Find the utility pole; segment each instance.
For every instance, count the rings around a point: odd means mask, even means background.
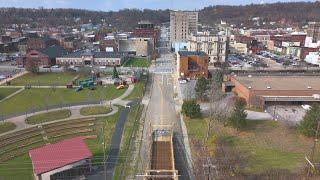
[[[106,150],[105,135],[105,126],[102,127],[103,143],[102,141],[103,147],[103,156],[104,162],[103,160],[104,166],[104,180],[107,180],[107,175],[106,160]]]
[[[313,145],[311,152],[311,156],[310,163],[308,160],[309,167],[308,165],[307,180],[308,180],[311,172],[311,168],[314,168],[314,166],[312,166],[312,163],[315,163],[313,162],[314,160],[314,155],[316,150],[316,146],[318,141],[318,137],[320,128],[320,120],[318,119],[320,119],[318,116],[317,121],[317,126],[316,133]]]

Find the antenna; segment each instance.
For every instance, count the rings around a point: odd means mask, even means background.
[[[173,0],[171,0],[171,10],[175,10],[173,8]]]

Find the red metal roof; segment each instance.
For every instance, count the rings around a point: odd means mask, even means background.
[[[91,158],[92,154],[85,143],[82,137],[78,137],[70,139],[54,144],[48,145],[35,149],[29,151],[29,155],[32,161],[34,172],[38,175],[64,166],[84,159]]]

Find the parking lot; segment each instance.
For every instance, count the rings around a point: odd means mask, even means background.
[[[183,83],[178,84],[180,85],[180,89],[181,93],[183,99],[189,99],[196,98],[195,92],[194,89],[196,84],[196,80],[191,80],[186,83],[181,84]]]
[[[262,67],[260,68],[266,68],[267,66],[267,64],[261,61],[261,60],[259,57],[252,55],[234,54],[236,55],[230,55],[228,58],[229,65],[230,65],[232,69],[244,69],[242,70],[256,68]]]
[[[304,110],[300,105],[293,106],[295,105],[278,105],[274,106],[270,106],[267,108],[269,113],[276,119],[280,121],[281,121],[295,125],[302,121],[304,116],[306,112],[305,108]]]

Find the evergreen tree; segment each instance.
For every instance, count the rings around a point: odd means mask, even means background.
[[[247,116],[247,113],[245,111],[245,101],[239,98],[238,98],[235,103],[235,106],[230,118],[229,119],[229,124],[234,127],[238,129],[240,129],[246,126],[247,122],[246,120]]]
[[[190,118],[197,118],[201,117],[201,112],[200,105],[195,102],[197,101],[193,100],[189,100],[191,101],[184,101],[182,107],[182,114],[183,114]]]
[[[209,86],[208,85],[208,81],[203,77],[202,77],[198,79],[196,83],[195,89],[196,95],[198,99],[203,100],[205,96],[205,92],[207,91]]]
[[[120,78],[119,77],[119,76],[118,72],[116,68],[116,66],[114,66],[112,77],[114,79]]]
[[[315,104],[311,106],[311,107],[306,113],[303,119],[303,120],[298,126],[298,130],[303,134],[308,137],[315,136],[317,127],[317,124],[320,119],[320,106],[319,104]]]
[[[223,74],[221,70],[217,69],[218,70],[214,70],[212,74],[212,79],[215,87],[221,87],[223,80]]]

